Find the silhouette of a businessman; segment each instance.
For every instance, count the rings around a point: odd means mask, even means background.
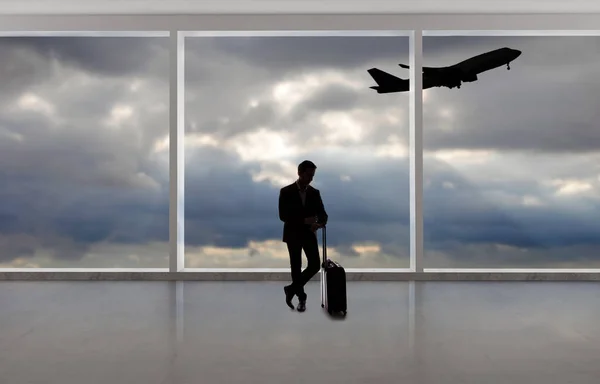
[[[319,190],[309,185],[312,181],[317,167],[313,162],[306,160],[298,165],[298,179],[293,183],[285,187],[281,188],[279,198],[279,217],[284,224],[282,241],[287,243],[290,260],[292,283],[284,287],[286,303],[290,308],[294,309],[292,302],[293,297],[298,295],[299,303],[297,309],[301,312],[305,311],[307,295],[304,291],[304,286],[320,269],[320,258],[316,231],[327,223],[328,216],[325,210]],[[308,261],[306,270],[301,271],[303,248]]]

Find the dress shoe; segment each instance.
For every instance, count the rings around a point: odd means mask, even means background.
[[[297,310],[300,312],[304,312],[306,309],[306,300],[301,300],[303,301],[299,301],[299,303],[297,307]]]
[[[292,303],[292,299],[293,299],[295,294],[294,293],[291,286],[285,286],[284,289],[286,301],[286,303],[292,310],[294,309],[294,305]]]

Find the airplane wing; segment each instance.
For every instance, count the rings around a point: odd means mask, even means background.
[[[449,67],[422,67],[423,73],[432,73],[440,71],[442,71],[448,68]],[[405,64],[399,64],[399,66],[406,69],[410,69],[410,66]]]

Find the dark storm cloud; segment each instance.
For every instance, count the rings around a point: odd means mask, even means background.
[[[21,92],[34,84],[38,84],[48,79],[52,73],[52,68],[43,58],[31,51],[23,49],[15,44],[6,44],[4,38],[0,38],[0,59],[2,63],[0,66],[0,77],[2,84],[2,92],[0,92],[0,102],[5,103],[10,101]]]
[[[554,55],[551,63],[541,60],[553,49],[566,41],[554,38],[483,38],[428,38],[425,45],[427,65],[450,65],[474,55],[505,46],[524,50],[523,56],[513,63],[511,73],[502,68],[483,74],[478,82],[466,85],[460,90],[431,89],[433,101],[426,108],[425,121],[427,149],[450,149],[457,148],[544,151],[565,151],[585,148],[586,142],[594,139],[594,135],[572,137],[557,135],[562,124],[573,124],[577,117],[591,111],[594,85],[579,83],[588,90],[586,103],[583,94],[571,111],[558,90],[574,79],[560,81],[559,73],[573,68],[572,60]],[[545,250],[576,246],[583,241],[591,246],[595,243],[595,227],[579,218],[564,219],[564,206],[512,206],[489,197],[489,193],[503,191],[518,195],[545,195],[535,182],[494,184],[468,183],[468,178],[449,168],[433,174],[433,186],[426,190],[426,239],[428,248],[446,251],[450,257],[461,261],[477,257],[466,248],[494,243]],[[356,254],[349,246],[350,241],[378,241],[386,251],[404,249],[408,243],[408,187],[401,180],[408,182],[407,166],[392,162],[397,168],[380,168],[382,162],[364,164],[351,157],[345,162],[322,156],[317,163],[327,165],[318,171],[330,215],[337,223],[330,228],[331,242],[348,254]],[[403,95],[385,97],[340,86],[327,88],[313,95],[295,107],[289,115],[278,120],[297,124],[274,124],[274,129],[301,130],[304,138],[319,133],[319,126],[310,118],[320,111],[349,110],[356,106],[380,112],[401,104]],[[253,63],[263,60],[256,70],[243,61],[233,75],[241,79],[243,71],[249,74],[245,79],[256,94],[255,84],[279,81],[266,74],[265,68],[280,62],[273,55],[256,53],[269,49],[254,45],[252,52],[244,51]],[[394,132],[408,141],[408,132],[398,128],[397,124],[381,122],[374,127],[374,133],[365,139],[363,143],[382,143],[382,139]],[[238,100],[246,100],[241,84],[238,92],[226,85],[227,89],[216,87],[213,95],[235,106]],[[447,122],[436,116],[440,106],[456,108],[455,132],[448,133],[439,128]],[[369,170],[372,178],[361,177],[350,182],[339,182],[339,174],[347,174],[357,165]],[[379,66],[399,76],[407,75],[384,55]],[[290,43],[285,49],[296,53],[310,50],[300,49],[301,39]],[[516,255],[513,259],[521,264],[544,262],[543,258],[524,259]],[[526,101],[533,99],[544,105],[545,115]],[[236,62],[222,51],[215,54],[224,63]],[[226,38],[227,53],[234,53],[233,38]],[[451,180],[459,189],[447,190],[442,184]],[[288,60],[284,73],[302,60]],[[577,56],[576,49],[568,48],[575,58],[589,58],[589,54]],[[554,254],[557,261],[569,260],[568,255]],[[597,212],[596,206],[590,203],[588,212]],[[449,245],[458,240],[461,246],[455,249]],[[328,65],[325,53],[317,55]],[[566,224],[545,225],[557,220]],[[229,90],[237,96],[228,98]],[[378,196],[386,190],[390,195]],[[280,236],[274,225],[272,232]],[[310,65],[324,62],[313,60]],[[549,65],[564,65],[558,68]]]
[[[247,248],[249,240],[262,241],[282,238],[282,224],[278,217],[278,203],[279,189],[266,182],[254,183],[248,171],[259,168],[254,164],[238,165],[237,159],[214,148],[204,147],[193,151],[188,150],[189,162],[186,172],[186,245],[209,245]],[[339,165],[332,167],[327,157],[320,159],[318,153],[305,155],[323,165],[317,176],[331,224],[331,238],[327,243],[334,247],[347,247],[353,242],[373,241],[394,244],[407,244],[408,236],[398,236],[408,224],[409,211],[407,194],[408,186],[407,165],[397,161],[368,159],[368,163],[357,163],[350,159],[348,170]],[[344,182],[340,180],[340,171],[351,177],[355,182]],[[207,168],[200,170],[190,164],[206,164]],[[377,176],[385,173],[394,176],[388,180]],[[290,175],[289,184],[294,181],[294,175]]]
[[[12,133],[18,133],[24,140],[19,144],[4,141],[4,179],[8,181],[3,192],[6,210],[10,207],[18,207],[16,214],[4,213],[4,223],[11,224],[12,231],[37,236],[39,246],[52,247],[55,257],[75,260],[88,250],[90,245],[97,242],[132,243],[168,239],[167,179],[163,173],[152,172],[155,161],[147,157],[150,141],[145,140],[138,146],[139,134],[150,130],[154,139],[161,137],[155,115],[144,113],[139,125],[142,131],[113,132],[96,126],[106,117],[118,99],[127,100],[124,90],[128,83],[108,79],[101,85],[76,90],[79,94],[51,93],[49,88],[35,93],[44,97],[56,107],[56,114],[68,119],[56,127],[48,117],[27,112],[4,114],[4,126]],[[211,153],[204,148],[202,153],[211,155],[191,164],[221,164],[222,168],[205,175],[207,167],[187,167],[191,172],[187,181],[186,208],[186,239],[188,244],[246,247],[250,240],[266,240],[281,237],[281,224],[277,217],[276,202],[279,190],[266,183],[254,183],[248,175],[250,169],[258,170],[256,163],[238,167],[236,159],[228,159],[218,151]],[[227,125],[219,127],[221,135],[229,125],[242,130],[268,123],[275,114],[273,107],[263,103],[243,114],[233,112]],[[374,224],[377,216],[364,208],[354,212],[372,225],[359,224],[361,235],[355,236],[346,228],[332,242],[333,246],[346,244],[349,238],[372,240],[377,237]],[[61,45],[53,49],[33,44],[28,49],[38,48],[43,52],[59,52],[57,58],[76,60],[83,70],[88,59],[79,48],[67,49]],[[144,190],[134,186],[126,187],[136,169],[148,172],[149,176],[162,183],[160,191]],[[9,258],[32,254],[24,244],[15,240],[3,254]],[[221,98],[238,105],[245,99],[221,92]],[[347,188],[347,197],[360,199],[360,192]],[[330,212],[343,218],[343,210],[333,205]],[[239,89],[229,82],[227,87],[219,87],[221,91]],[[380,213],[390,215],[390,210],[384,206]],[[59,83],[58,78],[49,78],[49,82]],[[138,62],[134,60],[126,63],[132,67]],[[316,99],[326,102],[321,93]],[[349,94],[348,103],[356,96]],[[93,66],[88,70],[102,70]]]
[[[363,95],[367,96],[368,87],[372,81],[366,71],[370,66],[395,67],[400,60],[408,60],[408,37],[298,37],[186,37],[186,115],[189,121],[199,121],[196,131],[215,132],[224,135],[239,131],[250,130],[257,124],[267,125],[276,118],[271,106],[261,106],[249,116],[245,116],[246,106],[252,99],[269,92],[276,83],[290,80],[304,74],[321,74],[328,70],[347,71],[346,76],[352,80],[360,79],[366,83]],[[359,93],[338,84],[330,88],[321,89],[319,94],[297,107],[292,114],[280,118],[295,121],[307,114],[314,106],[320,110],[350,108],[362,102],[358,97]],[[218,117],[232,116],[244,119],[242,124],[218,122]],[[291,125],[282,120],[279,126],[288,131]],[[204,110],[210,110],[212,119],[207,119]],[[186,126],[187,131],[193,131],[188,122]],[[260,118],[254,122],[252,115]]]
[[[532,37],[522,36],[515,37],[511,36],[424,36],[422,49],[423,51],[423,66],[431,67],[448,66],[455,64],[474,56],[500,48],[507,47],[522,50],[529,55],[531,50],[525,52],[526,46],[539,47],[543,39],[549,39],[553,42],[556,42],[557,37],[542,37],[536,36]]]
[[[187,114],[186,132],[195,133],[204,133],[213,135],[219,138],[226,138],[248,131],[253,131],[265,126],[269,126],[274,129],[284,131],[286,127],[280,124],[273,124],[278,118],[276,111],[275,106],[271,104],[261,104],[254,108],[244,111],[242,111],[238,104],[235,108],[233,105],[231,110],[221,116],[217,115],[212,115],[204,119],[203,113],[192,105],[189,106],[191,111]]]
[[[249,37],[195,37],[186,39],[186,46],[193,52],[208,59],[215,49],[228,55],[234,61],[242,61],[254,67],[267,70],[275,75],[330,68],[337,70],[361,69],[379,61],[407,60],[409,53],[409,38],[404,36],[368,36],[364,37],[356,36],[347,37],[343,36],[303,36],[285,37],[265,36]]]
[[[45,57],[46,60],[56,60],[63,64],[75,66],[82,70],[109,76],[118,76],[137,75],[146,69],[149,62],[158,54],[168,54],[168,37],[66,37],[6,37],[0,39],[0,43],[4,45],[28,49]]]
[[[168,66],[152,48],[123,44],[113,49],[105,42],[90,51],[73,39],[74,47],[49,47],[32,39],[26,49],[11,47],[3,61],[14,63],[0,70],[23,77],[11,83],[18,96],[25,88],[53,104],[62,120],[35,112],[17,112],[6,104],[0,112],[0,175],[5,182],[0,186],[0,253],[7,262],[19,255],[31,257],[39,246],[52,249],[56,259],[78,260],[96,242],[136,244],[168,240],[168,169],[162,160],[168,153],[153,154],[154,143],[168,133],[168,109],[154,108],[168,102]],[[392,132],[408,140],[405,125],[384,120],[386,112],[407,123],[407,95],[377,95],[369,89],[368,67],[375,65],[405,77],[397,62],[408,58],[407,38],[384,38],[381,44],[374,38],[327,39],[313,38],[274,39],[218,38],[209,43],[201,38],[197,44],[187,39],[186,66],[186,131],[210,133],[220,140],[263,127],[296,134],[294,144],[303,146],[316,135],[324,136],[317,111],[349,111],[357,107],[377,121],[361,121],[362,128],[373,130],[360,142],[362,153],[347,148],[335,153],[317,149],[292,160],[296,163],[309,157],[319,165],[317,179],[330,217],[328,244],[349,255],[358,255],[350,246],[353,242],[378,242],[384,252],[406,258],[409,236],[408,161],[373,157],[375,144],[382,144]],[[425,145],[427,149],[477,148],[540,151],[578,151],[595,147],[596,134],[591,123],[595,118],[596,66],[589,49],[578,53],[583,43],[564,44],[557,38],[479,39],[474,47],[468,39],[424,44],[432,49],[431,63],[447,65],[487,50],[503,46],[523,49],[523,56],[513,63],[511,72],[499,68],[481,76],[479,81],[457,90],[430,89],[432,103],[426,105]],[[597,199],[579,199],[578,214],[568,214],[571,203],[560,203],[536,182],[483,181],[474,174],[463,174],[451,164],[426,164],[426,172],[432,183],[424,192],[426,249],[439,250],[457,263],[470,261],[492,264],[484,252],[497,243],[551,252],[548,257],[523,258],[517,251],[493,254],[496,259],[525,264],[576,260],[562,249],[581,250],[581,260],[593,260],[597,253]],[[247,247],[250,241],[281,239],[282,224],[277,217],[278,188],[267,182],[254,182],[250,173],[262,170],[260,161],[243,162],[224,146],[186,149],[185,245],[213,245],[225,247]],[[279,113],[278,106],[261,99],[275,83],[303,73],[322,73],[321,69],[347,70],[343,75],[366,82],[363,91],[336,84],[308,95],[287,114]],[[111,130],[100,125],[115,106],[128,104],[142,109],[125,128]],[[492,197],[498,192],[546,197],[547,206],[512,205]],[[106,76],[101,83],[71,88],[66,85],[79,70]],[[447,121],[436,115],[442,107],[455,107],[455,131],[443,131]],[[57,57],[69,70],[52,72],[48,61],[42,62],[40,57]],[[138,94],[127,91],[135,78],[150,81]],[[539,160],[532,169],[549,173],[550,165]],[[561,54],[550,53],[550,47],[562,50]],[[543,62],[544,55],[551,55],[551,62]],[[449,180],[456,189],[444,188]],[[578,168],[581,177],[587,167]],[[297,175],[289,174],[290,184]],[[256,98],[258,106],[249,105]]]
[[[328,196],[329,200],[328,206],[332,216],[339,222],[350,222],[355,221],[371,225],[378,223],[398,223],[408,225],[409,208],[408,201],[409,169],[407,160],[366,157],[362,160],[349,157],[333,159],[333,158],[315,153],[311,158],[315,159],[316,165],[322,164],[318,172],[319,181],[323,189],[322,194]],[[341,180],[340,175],[350,177],[349,181]]]
[[[404,115],[392,111],[393,116],[408,123],[408,98],[406,94],[397,94],[390,97],[381,97],[368,88],[375,83],[366,71],[371,59],[380,68],[391,71],[400,76],[408,77],[408,72],[397,66],[397,60],[388,54],[390,39],[405,39],[404,37],[382,38],[387,42],[377,46],[377,38],[365,38],[349,37],[343,47],[356,44],[353,63],[364,61],[363,65],[348,67],[340,60],[340,67],[328,67],[322,57],[316,58],[310,67],[300,67],[304,61],[279,70],[255,64],[251,59],[241,59],[234,52],[219,50],[221,40],[247,39],[236,37],[210,38],[186,38],[186,91],[186,132],[204,132],[223,138],[265,127],[277,131],[302,133],[299,137],[300,143],[322,133],[322,124],[314,119],[324,112],[346,112],[358,107],[365,111],[372,111],[375,116],[384,108],[404,109]],[[353,83],[360,82],[364,84],[363,89],[356,89],[347,84],[338,82],[324,84],[312,91],[296,90],[294,96],[299,96],[303,99],[296,105],[289,104],[290,111],[286,113],[278,112],[279,107],[270,100],[276,84],[284,82],[300,82],[302,75],[321,75],[322,81],[327,81],[327,75],[332,70],[342,74],[342,79]],[[368,129],[373,130],[364,140],[372,143],[385,141],[390,131],[406,136],[397,123],[378,123]],[[314,54],[305,48],[306,41],[318,41],[318,38],[306,37],[289,38],[285,50],[302,51],[307,58]],[[333,60],[337,51],[336,40],[326,40],[331,52],[329,57]],[[262,43],[256,47],[267,52],[269,46]],[[373,50],[365,57],[362,51],[367,48]],[[259,103],[254,109],[248,106],[254,101]],[[271,51],[277,52],[278,47],[272,47]],[[371,41],[371,46],[365,44],[365,40]]]
[[[23,38],[7,39],[1,38],[0,50],[7,54],[0,59],[2,71],[13,77],[5,79],[13,86],[2,95],[10,94],[0,108],[0,174],[3,182],[0,186],[0,211],[2,218],[1,261],[10,261],[20,257],[30,257],[43,249],[56,259],[71,260],[74,264],[97,242],[126,243],[143,243],[168,240],[168,172],[151,154],[155,141],[168,134],[168,91],[165,84],[168,79],[168,58],[151,46],[136,50],[137,39],[107,39],[98,44],[95,38]],[[111,118],[111,110],[117,106],[133,108],[132,120],[122,122],[121,126],[109,127],[104,124]],[[129,89],[135,79],[147,81],[140,84],[144,98]],[[29,109],[21,109],[18,103],[22,95]],[[98,74],[107,77],[98,81]]]
[[[132,183],[129,172],[137,168],[140,163],[145,161],[143,157],[136,158],[136,155],[141,155],[135,132],[129,131],[122,132],[116,131],[110,132],[93,121],[81,126],[62,123],[58,130],[38,119],[36,125],[26,125],[27,129],[19,129],[19,125],[13,126],[10,120],[5,125],[10,131],[23,136],[23,141],[5,140],[0,141],[0,161],[3,165],[0,172],[9,175],[18,175],[22,177],[32,177],[53,179],[57,182],[69,181],[73,182],[128,185]],[[162,135],[166,135],[168,131],[164,130]]]
[[[479,38],[476,46],[471,46],[471,38],[427,37],[424,44],[424,54],[431,57],[431,63],[439,65],[444,57],[445,65],[450,65],[474,55],[505,46],[522,50],[523,54],[511,64],[512,70],[508,71],[502,67],[480,74],[477,82],[464,84],[460,90],[434,89],[424,91],[433,93],[434,101],[425,108],[426,148],[430,150],[456,148],[483,149],[495,149],[503,151],[583,152],[599,150],[600,136],[597,121],[600,116],[597,109],[596,96],[600,90],[600,70],[597,63],[600,58],[597,48],[600,44],[600,37],[530,37],[526,38],[504,37]],[[454,131],[445,131],[438,129],[445,122],[436,114],[441,107],[454,108],[459,115]]]
[[[3,234],[26,236],[34,236],[39,245],[59,247],[56,252],[58,258],[80,259],[93,243],[107,241],[114,243],[145,243],[152,240],[168,241],[168,190],[150,191],[137,188],[126,190],[121,186],[107,187],[90,180],[59,180],[49,177],[32,176],[28,177],[23,173],[1,176],[5,182],[0,186],[0,194]],[[18,256],[13,251],[26,245],[18,242],[14,243],[8,242],[0,253],[1,261],[10,260]],[[13,240],[17,241],[19,237],[15,236]]]
[[[256,165],[248,164],[240,164],[237,158],[218,149],[206,147],[195,150],[188,150],[189,164],[186,168],[185,195],[186,245],[208,245],[238,247],[246,247],[252,238],[259,241],[275,238],[280,235],[277,212],[277,204],[278,190],[265,183],[253,183],[249,170],[256,169]]]
[[[434,105],[426,107],[424,122],[427,132],[425,146],[429,150],[457,148],[480,149],[494,149],[504,151],[582,152],[599,150],[600,134],[597,122],[599,116],[593,96],[600,88],[600,82],[592,78],[570,81],[569,89],[578,91],[567,92],[562,83],[542,82],[537,79],[533,79],[526,74],[509,79],[512,74],[507,75],[503,86],[490,86],[488,91],[483,92],[480,88],[486,85],[482,79],[481,84],[465,85],[464,92],[461,96],[454,97],[447,92],[441,91]],[[453,131],[445,131],[438,129],[444,122],[435,114],[438,106],[455,109],[460,116]],[[535,107],[525,101],[535,99]],[[565,102],[565,97],[569,97],[569,103]]]
[[[409,220],[410,216],[409,197],[409,168],[406,160],[366,157],[362,159],[326,156],[315,153],[311,158],[316,159],[317,165],[322,164],[318,174],[320,185],[329,215],[328,244],[344,255],[357,255],[348,247],[354,243],[378,243],[384,251],[399,249],[408,249],[409,241]],[[407,252],[392,252],[395,257],[404,258]],[[341,180],[340,174],[350,177],[349,181]]]
[[[310,113],[321,113],[325,111],[344,111],[351,110],[360,105],[361,98],[359,93],[354,89],[350,87],[342,85],[334,85],[318,91],[315,95],[295,107],[291,117],[294,120],[300,120]]]
[[[475,55],[506,46],[524,52],[511,65],[511,72],[502,67],[481,74],[477,82],[464,84],[460,90],[434,89],[425,91],[430,97],[424,107],[424,145],[427,150],[471,149],[499,151],[500,158],[484,166],[456,168],[453,164],[434,160],[426,161],[425,172],[431,183],[425,190],[424,211],[426,250],[442,252],[449,260],[433,260],[429,267],[534,267],[541,264],[586,267],[599,260],[600,227],[594,219],[600,210],[600,200],[584,196],[554,196],[555,189],[543,185],[551,179],[596,179],[599,135],[596,96],[600,90],[598,57],[600,37],[426,37],[424,43],[425,66],[451,65]],[[522,205],[525,195],[539,198],[545,205]],[[450,119],[442,115],[446,109],[455,115]],[[511,204],[497,196],[509,196]],[[443,187],[450,181],[455,188]]]
[[[365,157],[363,161],[348,154],[346,158],[334,155],[314,153],[307,157],[313,159],[319,168],[317,175],[321,192],[329,215],[328,244],[334,247],[342,247],[354,243],[375,242],[389,245],[404,246],[409,244],[408,229],[410,215],[408,194],[409,190],[408,163],[397,159]],[[350,177],[349,181],[341,180],[341,176]]]
[[[403,252],[389,252],[397,258],[405,258],[409,244],[409,221],[410,217],[409,196],[409,170],[407,161],[387,158],[374,158],[366,155],[363,159],[356,158],[350,154],[346,157],[315,153],[308,157],[314,159],[319,168],[317,176],[320,188],[329,216],[328,235],[327,244],[346,256],[359,255],[349,247],[353,244],[370,243],[380,244],[383,252],[403,249]],[[341,180],[340,175],[350,177],[349,181]]]
[[[535,265],[540,262],[561,261],[574,261],[579,258],[596,261],[600,260],[597,252],[577,255],[556,252],[556,249],[566,249],[574,247],[591,249],[600,246],[600,226],[594,218],[600,213],[600,200],[579,199],[579,204],[562,204],[559,199],[549,198],[546,206],[528,206],[517,203],[513,205],[498,201],[491,196],[493,192],[502,191],[511,192],[517,195],[524,193],[546,197],[535,180],[518,183],[471,182],[472,175],[464,175],[448,166],[430,176],[432,180],[430,186],[424,190],[424,233],[426,249],[446,252],[458,262],[472,258],[484,264],[503,264],[503,257],[507,257],[506,262],[513,262],[519,265]],[[478,251],[485,252],[485,247],[496,244],[520,248],[525,248],[534,252],[550,251],[548,258],[527,258],[517,252],[511,256],[510,252],[493,255],[474,256],[462,250],[461,246],[476,246]],[[451,182],[454,188],[444,188],[444,182]],[[573,208],[578,211],[575,215]]]

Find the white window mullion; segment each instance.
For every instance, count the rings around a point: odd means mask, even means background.
[[[169,146],[170,160],[169,166],[170,194],[169,237],[169,268],[170,272],[182,271],[184,267],[184,179],[185,172],[184,141],[184,52],[184,37],[177,31],[171,31],[170,38],[170,126]]]
[[[410,42],[410,135],[410,233],[410,267],[412,271],[419,272],[423,272],[423,213],[422,209],[423,193],[423,135],[422,68],[422,30],[415,30],[411,33]]]

